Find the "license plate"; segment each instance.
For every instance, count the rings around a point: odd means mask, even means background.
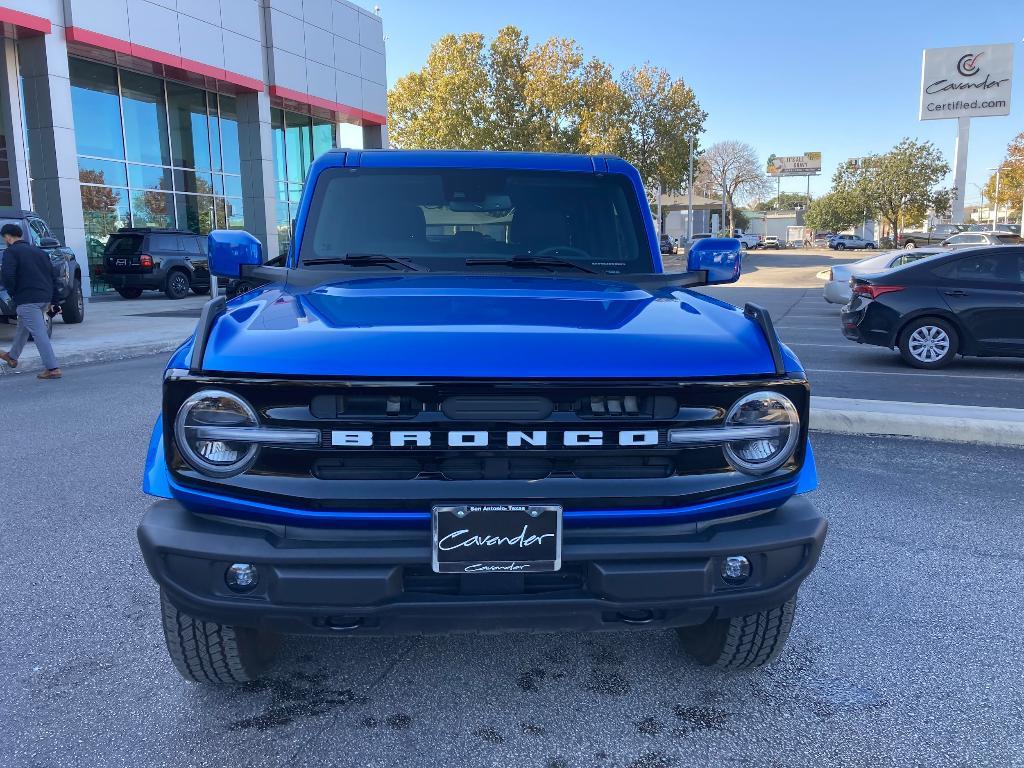
[[[520,573],[560,570],[561,565],[562,509],[560,505],[480,504],[438,505],[433,507],[433,571],[440,573]]]

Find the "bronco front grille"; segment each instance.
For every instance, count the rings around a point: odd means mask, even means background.
[[[165,440],[170,468],[179,482],[280,504],[305,507],[422,508],[433,501],[546,499],[576,507],[676,505],[682,497],[723,495],[742,487],[775,482],[802,464],[803,450],[770,477],[752,478],[733,471],[719,446],[681,448],[668,442],[668,430],[720,426],[729,407],[745,394],[758,389],[782,390],[805,415],[809,399],[806,381],[787,379],[704,382],[372,382],[207,378],[183,376],[165,380]],[[256,410],[262,425],[320,431],[318,446],[263,447],[252,469],[235,477],[214,481],[195,472],[178,456],[169,426],[182,401],[202,388],[227,389],[245,398]]]

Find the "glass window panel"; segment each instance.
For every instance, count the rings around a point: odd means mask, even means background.
[[[170,154],[168,145],[167,120],[162,80],[123,70],[121,74],[122,104],[127,151],[127,158],[132,161],[161,165],[170,165]]]
[[[214,170],[220,170],[222,166],[220,134],[220,122],[216,110],[216,98],[214,94],[209,94],[210,104],[209,128],[210,132],[209,138],[211,155],[211,168]]]
[[[313,158],[318,157],[335,146],[335,127],[334,122],[313,117],[312,122]]]
[[[363,148],[363,138],[362,127],[348,123],[342,123],[337,126],[337,146],[341,147],[357,149]]]
[[[205,170],[211,169],[211,158],[209,140],[209,122],[207,116],[207,100],[205,91],[168,80],[166,84],[169,113],[172,165]]]
[[[275,179],[284,181],[287,177],[286,172],[285,130],[284,132],[284,114],[283,110],[277,109],[271,109],[272,142],[275,173]]]
[[[312,137],[310,117],[293,113],[285,113],[285,147],[287,167],[287,179],[291,182],[302,182],[304,178],[312,159]]]
[[[244,211],[243,200],[240,198],[228,198],[226,201],[227,229],[244,229]]]
[[[239,131],[238,126],[237,103],[235,98],[221,95],[219,99],[220,107],[220,130],[222,146],[221,150],[222,162],[224,171],[232,173],[240,173]]]
[[[208,234],[214,227],[214,215],[213,204],[214,198],[208,195],[194,195],[176,194],[175,199],[175,204],[178,214],[178,227],[202,234]]]
[[[171,179],[171,170],[163,167],[128,164],[128,185],[134,189],[156,189],[168,191],[172,190]]]
[[[279,201],[287,201],[288,197],[288,184],[285,182],[277,182],[276,186],[277,188],[277,197]]]
[[[224,194],[224,175],[215,173],[213,176],[213,194],[221,196]]]
[[[178,169],[173,169],[175,190],[179,192],[197,193],[204,194],[212,194],[213,190],[212,175],[208,173],[198,173],[194,171],[190,171]]]
[[[134,191],[131,198],[131,209],[133,226],[140,227],[144,226],[157,227],[175,227],[174,204],[172,193],[153,191]]]
[[[82,183],[118,186],[126,186],[128,182],[124,163],[80,157],[78,161],[79,169],[79,176]]]
[[[243,197],[241,176],[228,175],[224,175],[224,186],[225,194],[230,197]]]
[[[295,203],[301,199],[303,184],[288,184],[288,198],[290,202]]]
[[[124,159],[124,149],[117,86],[117,73],[113,67],[71,58],[69,62],[73,114],[78,154]]]
[[[279,244],[279,255],[283,255],[287,252],[290,241],[290,217],[287,203],[279,202],[277,205],[277,220],[276,224],[277,228]]]
[[[130,225],[129,200],[129,191],[124,188],[82,185],[81,195],[85,228],[87,259],[94,293],[105,293],[111,288],[102,279],[103,252],[110,235],[120,228]]]

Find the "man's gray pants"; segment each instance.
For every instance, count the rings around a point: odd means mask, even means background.
[[[15,360],[19,359],[24,346],[31,333],[44,366],[48,371],[59,367],[50,339],[47,334],[44,314],[50,307],[49,303],[20,304],[16,308],[18,323],[9,353]]]

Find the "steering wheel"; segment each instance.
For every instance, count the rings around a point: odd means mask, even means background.
[[[592,256],[582,249],[570,246],[548,246],[531,255],[536,258],[542,258],[545,256],[552,256],[561,257],[560,254],[569,254],[581,257],[585,260],[589,260]]]

